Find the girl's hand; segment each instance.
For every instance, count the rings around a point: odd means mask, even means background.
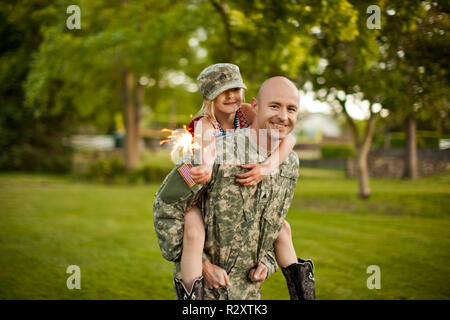
[[[257,184],[265,178],[270,172],[269,168],[266,164],[262,163],[263,164],[256,163],[258,164],[245,164],[240,166],[243,168],[251,169],[251,170],[245,173],[241,174],[236,174],[237,179],[235,180],[239,183],[245,186],[253,186]]]
[[[253,123],[254,120],[256,116],[256,112],[255,111],[252,107],[251,104],[245,103],[241,103],[241,109],[243,112],[245,116],[249,122],[249,123]]]
[[[203,165],[196,166],[191,168],[190,171],[190,175],[194,182],[200,184],[206,183],[211,180],[212,166],[210,166],[202,164]]]

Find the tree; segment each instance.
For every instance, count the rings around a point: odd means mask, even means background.
[[[255,94],[261,83],[270,76],[279,75],[285,75],[296,81],[298,73],[303,70],[312,71],[321,56],[311,51],[316,40],[315,35],[315,27],[322,25],[326,27],[326,31],[330,38],[341,41],[352,37],[354,33],[356,12],[352,11],[346,0],[334,1],[311,1],[306,4],[302,4],[297,1],[283,1],[271,0],[249,1],[230,0],[226,1],[209,0],[210,7],[205,9],[214,19],[207,20],[204,24],[208,37],[204,44],[208,51],[209,62],[227,61],[239,65],[244,79],[248,85],[250,93]]]
[[[322,97],[333,105],[336,111],[344,114],[353,137],[353,142],[355,150],[355,161],[359,190],[359,197],[365,199],[369,197],[371,193],[370,189],[368,167],[367,161],[375,129],[376,120],[380,111],[377,107],[383,100],[382,90],[383,86],[379,81],[382,77],[378,67],[380,56],[377,40],[380,31],[376,29],[369,29],[365,21],[369,17],[365,13],[369,5],[378,5],[383,11],[384,5],[383,1],[373,2],[358,2],[347,3],[349,11],[354,12],[354,19],[355,27],[352,33],[348,34],[344,41],[331,37],[333,31],[328,29],[326,25],[319,28],[316,36],[317,40],[314,46],[315,53],[321,56],[322,60],[317,70],[302,75],[306,78],[312,80],[316,89],[321,89],[327,91]],[[368,113],[364,131],[358,126],[348,110],[348,104],[356,97],[360,100],[365,99],[369,102]]]
[[[448,14],[448,2],[435,1],[431,2],[410,2],[396,1],[389,4],[388,10],[391,14],[386,21],[385,30],[379,40],[384,50],[382,65],[386,67],[385,79],[388,83],[386,97],[389,102],[387,107],[395,113],[396,118],[403,118],[406,136],[405,155],[405,177],[412,179],[418,178],[418,166],[416,136],[417,118],[434,121],[436,131],[441,131],[448,116],[450,108],[447,97],[448,85],[448,38],[450,22]]]
[[[48,8],[47,13],[54,18],[54,23],[49,26],[42,26],[44,40],[37,53],[26,85],[28,103],[50,106],[55,113],[64,112],[64,106],[71,103],[81,119],[96,118],[98,124],[110,124],[115,113],[122,110],[126,134],[124,153],[126,167],[129,172],[137,167],[139,156],[139,130],[141,118],[141,111],[145,97],[145,88],[142,79],[143,75],[158,80],[164,72],[172,68],[177,68],[181,57],[188,59],[194,54],[187,44],[190,35],[196,28],[196,21],[192,15],[193,11],[181,1],[156,1],[152,0],[135,2],[125,0],[118,3],[112,3],[108,1],[80,1],[81,15],[81,30],[68,30],[60,14],[70,4],[67,0]],[[56,81],[62,84],[54,98],[50,99],[51,85]]]
[[[47,8],[51,6],[52,1],[39,0],[31,1],[10,1],[0,6],[0,35],[2,40],[0,46],[0,98],[2,102],[0,113],[0,168],[11,170],[40,170],[61,172],[69,170],[71,166],[71,157],[70,149],[63,142],[64,137],[69,133],[71,128],[69,124],[73,121],[73,113],[69,110],[64,114],[55,114],[41,105],[24,103],[26,93],[23,86],[30,72],[32,57],[42,42],[43,35],[40,31],[40,24],[51,23],[50,17],[46,13]],[[59,81],[53,81],[49,86],[49,99],[52,100],[60,85]]]
[[[267,0],[263,1],[221,1],[209,0],[221,22],[221,29],[211,32],[214,37],[210,40],[211,56],[219,60],[230,60],[242,67],[244,78],[247,73],[251,84],[258,84],[269,76],[283,74],[292,78],[301,84],[310,78],[317,84],[317,88],[326,88],[344,113],[354,136],[354,142],[357,153],[357,167],[360,196],[366,199],[370,194],[367,159],[374,131],[377,112],[371,112],[367,124],[363,137],[358,127],[347,111],[345,103],[347,98],[361,91],[362,84],[365,84],[365,95],[373,104],[380,101],[382,97],[379,93],[375,84],[365,83],[369,70],[374,76],[379,77],[376,64],[379,58],[378,46],[376,41],[379,31],[367,29],[366,22],[366,8],[375,3],[343,1],[313,1],[304,6],[296,2],[283,2]],[[341,91],[345,94],[341,97],[335,94]],[[384,2],[379,0],[378,4],[383,7]],[[226,46],[226,51],[216,49]],[[328,64],[325,69],[323,62]]]

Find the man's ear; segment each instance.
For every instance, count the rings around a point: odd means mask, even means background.
[[[251,103],[252,108],[256,114],[257,110],[258,112],[258,103],[256,98],[252,98]]]

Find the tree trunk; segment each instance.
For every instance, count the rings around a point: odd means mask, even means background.
[[[344,101],[339,101],[343,107],[344,114],[351,130],[353,138],[355,150],[356,150],[356,173],[358,182],[359,192],[358,194],[360,198],[365,199],[369,198],[371,193],[369,181],[368,158],[369,153],[375,130],[376,114],[371,114],[369,119],[367,120],[367,124],[364,136],[362,142],[360,138],[360,133],[356,124],[350,116],[346,110]]]
[[[138,148],[138,144],[136,116],[136,111],[133,105],[133,91],[134,77],[126,68],[123,72],[124,88],[123,94],[124,106],[124,116],[125,128],[126,132],[124,153],[125,161],[125,168],[128,173],[135,169],[137,167],[139,158]]]
[[[124,155],[126,172],[129,173],[136,169],[139,161],[139,123],[140,119],[139,100],[138,93],[139,89],[136,89],[136,98],[137,104],[136,109],[133,105],[133,96],[134,78],[133,74],[129,72],[127,68],[124,68],[122,75],[124,83],[123,88],[124,118],[125,128],[126,134],[125,138]],[[126,5],[128,0],[121,0],[122,5]]]
[[[411,112],[405,120],[406,139],[405,152],[405,170],[404,177],[409,179],[414,180],[418,178],[418,160],[416,138],[416,120],[415,113]]]
[[[369,153],[375,130],[376,114],[371,114],[369,119],[367,121],[367,125],[366,130],[363,141],[360,147],[357,151],[357,173],[359,185],[359,198],[366,199],[370,197],[371,193],[369,182],[368,157]]]
[[[137,78],[136,91],[136,102],[134,118],[135,124],[135,131],[134,136],[135,134],[136,152],[136,160],[138,164],[140,152],[140,145],[141,137],[140,132],[141,114],[143,106],[144,100],[144,86],[139,83],[139,77]]]
[[[359,192],[358,196],[363,199],[365,199],[369,198],[371,193],[369,181],[369,175],[367,161],[367,157],[362,150],[363,149],[361,149],[357,151],[356,163],[356,171],[358,182]]]

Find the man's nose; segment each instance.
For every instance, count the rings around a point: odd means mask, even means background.
[[[280,108],[278,114],[279,117],[281,121],[287,121],[288,119],[288,115],[287,111],[283,108]]]

